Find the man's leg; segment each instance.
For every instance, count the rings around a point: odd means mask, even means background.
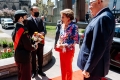
[[[36,74],[36,52],[38,51],[32,51],[31,55],[32,57],[32,78],[34,78]]]
[[[43,73],[42,69],[43,61],[43,53],[44,45],[38,44],[37,54],[38,60],[38,74],[42,75],[43,76],[47,76]]]
[[[88,78],[84,78],[84,80],[101,80],[101,77],[92,76]]]

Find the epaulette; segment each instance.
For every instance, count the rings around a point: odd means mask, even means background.
[[[29,31],[24,31],[24,33],[23,34],[29,33],[27,32]]]

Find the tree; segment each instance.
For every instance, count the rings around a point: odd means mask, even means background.
[[[15,11],[13,10],[9,10],[8,8],[4,8],[6,9],[0,10],[0,16],[8,17],[12,17],[13,16]]]

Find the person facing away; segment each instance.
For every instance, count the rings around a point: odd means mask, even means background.
[[[62,80],[72,80],[72,63],[74,55],[75,49],[75,44],[78,43],[79,43],[78,28],[79,27],[72,22],[72,21],[74,18],[74,14],[72,10],[70,9],[65,9],[60,12],[61,16],[61,21],[62,21],[59,37],[59,39],[56,46],[55,50],[59,52],[60,56],[60,62],[61,68]]]
[[[41,16],[42,21],[43,21],[44,30],[45,36],[47,34],[46,25],[45,17],[43,16]]]
[[[89,24],[89,13],[87,12],[85,16],[87,24],[88,22]]]
[[[26,27],[25,25],[24,27],[24,23],[27,18],[27,12],[23,10],[17,10],[14,15],[16,26],[15,24],[15,28],[12,33],[12,39],[14,43],[14,48],[15,52],[14,56],[16,65],[17,65],[18,71],[18,80],[31,80],[31,74],[30,59],[30,55],[31,51],[35,50],[37,49],[37,45],[35,48],[35,46],[33,47],[30,41],[30,37],[28,33],[28,31]]]
[[[27,26],[30,36],[31,36],[31,38],[34,33],[35,32],[42,33],[40,34],[45,35],[44,30],[43,22],[42,19],[38,17],[39,15],[39,11],[38,7],[34,6],[32,6],[30,10],[31,14],[31,15],[32,16],[28,17],[27,22]],[[37,70],[38,72],[38,74],[42,76],[46,76],[45,72],[44,74],[42,70],[43,58],[43,52],[44,44],[40,43],[38,43],[38,49],[34,51],[32,51],[32,77],[33,79],[36,75]],[[38,69],[36,69],[36,56],[37,54],[38,62]]]
[[[56,30],[55,41],[54,46],[54,50],[58,41],[60,32],[62,21],[60,20],[57,21]]]
[[[90,0],[90,3],[89,8],[91,13],[93,17],[92,21],[90,22],[86,28],[85,34],[84,37],[83,43],[79,52],[77,63],[78,67],[81,69],[84,76],[84,80],[101,80],[101,77],[103,77],[107,75],[109,70],[110,60],[110,50],[114,33],[115,27],[115,19],[112,13],[108,7],[109,0]]]

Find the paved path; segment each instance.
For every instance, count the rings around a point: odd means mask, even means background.
[[[31,80],[48,80],[48,78],[53,78],[61,75],[59,59],[59,53],[55,51],[54,50],[53,48],[53,56],[51,61],[47,66],[43,67],[43,71],[46,73],[47,77],[36,76],[34,79]],[[111,67],[109,73],[106,77],[110,80],[120,80],[120,69],[113,67]],[[79,69],[76,64],[77,64],[76,61],[77,63],[77,58],[79,50],[79,46],[77,45],[76,44],[76,49],[73,61],[73,71],[79,70]],[[49,46],[53,46],[54,44],[54,40],[49,38],[47,38],[45,39],[49,42]],[[1,80],[17,80],[17,76],[12,76],[14,77],[10,77],[5,79],[0,79]],[[4,36],[9,37],[11,37],[6,34],[4,33],[1,34],[0,32],[0,39],[2,36],[6,37]]]

